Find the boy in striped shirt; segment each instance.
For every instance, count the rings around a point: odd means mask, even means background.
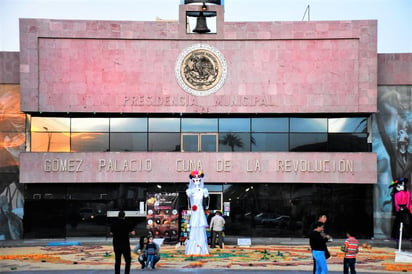
[[[341,250],[345,252],[343,264],[343,272],[344,274],[348,274],[350,268],[350,273],[352,274],[356,274],[356,268],[355,270],[356,260],[356,256],[359,250],[359,245],[360,245],[358,240],[348,232],[346,234],[347,239],[346,239],[342,248],[343,249]]]

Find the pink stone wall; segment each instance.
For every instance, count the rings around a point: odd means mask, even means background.
[[[224,113],[229,112],[260,113],[292,113],[331,112],[338,113],[375,112],[377,92],[376,21],[270,22],[237,22],[224,23],[223,30],[216,35],[187,34],[182,32],[178,22],[144,22],[78,21],[31,19],[20,19],[21,43],[21,73],[22,111],[31,112],[155,112]],[[226,60],[228,69],[227,78],[222,88],[212,95],[199,97],[188,94],[178,85],[175,75],[175,65],[179,55],[184,49],[198,43],[207,44],[219,50]]]
[[[145,183],[153,182],[172,183],[187,183],[190,171],[196,169],[204,170],[206,176],[206,183],[226,183],[230,182],[243,183],[332,183],[377,184],[377,176],[376,153],[246,153],[161,153],[153,152],[143,153],[139,152],[133,153],[96,152],[92,153],[20,153],[20,183],[60,183],[69,182],[112,183],[116,182]]]
[[[20,75],[19,64],[19,53],[17,52],[0,52],[0,84],[18,84],[19,82]]]
[[[378,54],[378,85],[412,85],[412,53],[401,53],[397,54]]]

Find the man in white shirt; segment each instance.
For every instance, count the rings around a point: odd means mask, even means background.
[[[210,226],[210,227],[212,234],[211,248],[215,248],[216,238],[217,235],[219,243],[220,248],[223,248],[223,233],[225,222],[224,218],[222,217],[222,213],[218,211],[214,214],[216,215],[211,219]]]

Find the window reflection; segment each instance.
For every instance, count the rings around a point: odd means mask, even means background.
[[[247,152],[251,150],[250,149],[251,138],[249,133],[221,133],[219,139],[219,151],[243,152]]]
[[[327,132],[327,119],[325,118],[290,118],[290,131],[293,132]]]
[[[72,118],[71,131],[74,132],[109,132],[109,118]]]
[[[286,133],[256,133],[252,134],[252,136],[254,143],[252,143],[252,151],[260,152],[269,151],[288,151],[289,149],[289,145],[288,136],[290,136]]]
[[[70,152],[70,132],[33,132],[31,135],[31,151],[36,152]]]
[[[182,132],[217,132],[217,127],[218,129],[217,122],[217,118],[182,118]]]
[[[361,117],[359,118],[330,118],[328,121],[328,132],[332,132],[336,133],[341,132],[367,132],[367,118]]]
[[[158,151],[169,152],[180,151],[180,134],[178,133],[149,133],[149,146],[148,151]]]
[[[46,117],[32,117],[31,120],[31,131],[42,132],[42,131],[49,132],[70,132],[70,118],[66,118]]]
[[[370,151],[370,150],[367,138],[367,133],[355,133],[351,134],[345,133],[335,133],[329,134],[328,141],[328,151],[333,152],[345,152],[349,151],[366,152]]]
[[[289,130],[289,119],[287,118],[252,118],[252,132],[288,132]]]
[[[249,132],[250,130],[250,119],[248,118],[220,118],[219,121],[219,132]]]
[[[130,132],[132,133],[110,133],[110,151],[147,151],[147,133],[134,133]]]
[[[368,133],[368,118],[364,117],[324,118],[269,117],[249,118],[167,118],[147,117],[75,118],[41,117],[31,117],[31,125],[30,150],[38,152],[98,151],[180,151],[182,137],[186,134],[195,134],[193,141],[185,140],[183,151],[245,151],[330,151],[336,152],[371,151],[370,145],[367,141]]]
[[[83,133],[72,133],[71,137],[71,152],[102,152],[109,151],[109,133],[96,133],[87,132]]]
[[[183,135],[182,141],[182,145],[183,147],[182,152],[198,152],[199,150],[199,146],[198,141],[199,137],[196,133],[196,135],[189,135],[185,134],[187,135]]]
[[[147,118],[110,118],[110,131],[113,132],[146,132],[147,130]]]
[[[326,152],[327,150],[327,134],[308,133],[291,133],[290,136],[290,151],[321,152]]]
[[[217,146],[217,136],[214,134],[210,135],[201,135],[201,151],[204,152],[216,152]]]
[[[149,132],[180,132],[180,119],[178,118],[149,118]]]

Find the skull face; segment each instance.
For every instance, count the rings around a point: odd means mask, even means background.
[[[406,153],[409,142],[409,137],[406,131],[402,129],[398,131],[398,148],[400,153],[404,154]]]
[[[399,193],[399,191],[403,191],[405,188],[405,186],[403,182],[401,183],[399,183],[396,187],[396,189]]]
[[[197,187],[199,187],[201,183],[201,178],[198,178],[200,177],[196,175],[196,176],[192,178],[193,182],[193,184]]]

